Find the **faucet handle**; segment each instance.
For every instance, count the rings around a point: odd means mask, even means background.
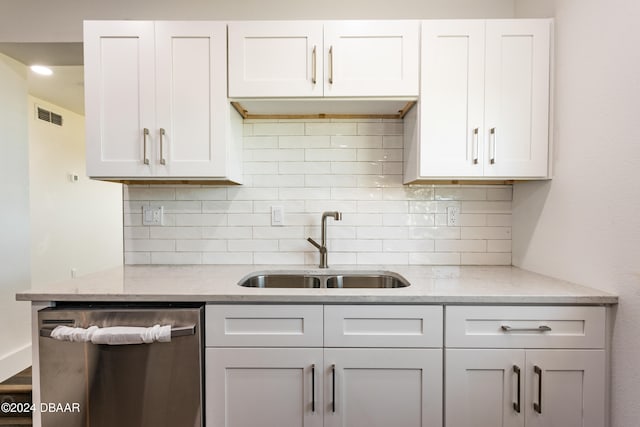
[[[323,249],[324,248],[313,239],[309,237],[307,240],[308,241],[319,250],[322,251]]]

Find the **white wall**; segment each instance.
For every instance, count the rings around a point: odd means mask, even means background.
[[[75,269],[78,276],[122,264],[122,185],[90,180],[86,177],[84,117],[37,98],[29,96],[29,150],[31,234],[31,270],[32,286],[37,287],[71,278],[71,269]],[[35,113],[36,105],[63,116],[63,126],[59,126],[37,119]],[[79,182],[72,183],[69,178],[70,172],[79,175]]]
[[[2,0],[2,12],[0,16],[0,41],[11,42],[82,42],[82,19],[159,19],[178,20],[217,19],[221,20],[236,19],[370,19],[461,18],[512,17],[514,12],[514,0],[352,0],[347,1],[339,0],[306,1],[298,0],[209,0],[187,0],[179,2],[172,0],[82,0],[60,0],[54,1],[28,0],[12,1]]]
[[[640,417],[640,370],[638,364],[640,353],[640,224],[640,135],[638,128],[640,113],[640,27],[638,23],[640,4],[637,0],[557,0],[553,3],[536,0],[519,0],[516,9],[521,16],[534,16],[550,13],[556,17],[556,63],[554,179],[548,183],[515,184],[514,189],[513,222],[513,260],[515,265],[545,274],[610,291],[620,296],[614,327],[612,371],[612,427],[636,426]]]
[[[15,301],[15,293],[29,287],[29,200],[28,167],[27,112],[27,99],[26,70],[24,66],[0,54],[0,198],[1,202],[0,217],[0,382],[31,364],[30,341],[30,309],[28,303]]]

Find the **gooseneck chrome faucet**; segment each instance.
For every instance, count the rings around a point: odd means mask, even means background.
[[[326,234],[326,221],[328,217],[332,217],[334,220],[339,221],[342,219],[342,213],[337,211],[322,212],[321,229],[321,244],[317,243],[316,241],[309,237],[307,240],[319,250],[320,254],[320,261],[319,268],[328,268],[327,259]]]

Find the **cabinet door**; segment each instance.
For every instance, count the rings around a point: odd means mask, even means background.
[[[325,395],[325,427],[438,427],[442,425],[442,349],[325,349],[325,360],[324,385]]]
[[[283,22],[272,21],[268,22],[234,22],[229,24],[228,32],[229,58],[229,97],[277,97],[322,96],[323,66],[322,43],[323,28],[320,22],[291,21]]]
[[[154,28],[152,22],[130,21],[86,21],[84,25],[85,97],[87,174],[92,177],[116,177],[120,176],[137,177],[149,176],[154,172],[151,160],[154,155],[151,131],[154,127],[155,107],[154,88],[155,79],[154,60]],[[150,132],[145,136],[145,129]]]
[[[227,138],[225,134],[226,123],[229,119],[226,108],[226,27],[223,23],[190,21],[186,22],[156,22],[155,27],[156,34],[157,118],[152,138],[157,147],[153,160],[156,165],[156,176],[183,177],[217,177],[225,175]]]
[[[419,23],[415,21],[342,21],[340,22],[327,22],[324,27],[324,49],[325,55],[324,96],[417,96],[419,91],[418,79],[419,75]]]
[[[604,350],[528,350],[526,354],[527,376],[526,399],[526,427],[603,427],[605,423],[605,357]]]
[[[321,427],[323,420],[322,412],[323,404],[321,392],[323,349],[311,349],[289,348],[284,349],[258,348],[207,348],[205,356],[206,362],[206,426],[211,427]]]
[[[547,177],[548,169],[549,124],[550,26],[549,20],[489,20],[486,29],[485,134],[486,145],[485,152],[486,161],[484,170],[486,176],[519,177]]]
[[[484,140],[483,124],[484,118],[484,39],[485,21],[425,21],[422,28],[421,124],[420,175],[427,177],[459,177],[482,176],[484,160],[483,144]]]
[[[446,360],[445,386],[446,394],[445,401],[446,427],[523,427],[525,419],[524,396],[525,355],[523,350],[488,349],[446,349]]]

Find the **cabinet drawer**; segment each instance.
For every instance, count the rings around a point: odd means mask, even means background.
[[[323,315],[322,306],[278,305],[207,305],[206,312],[205,345],[209,347],[321,347],[323,343],[322,329]]]
[[[504,306],[447,306],[445,316],[446,334],[445,347],[492,348],[603,348],[605,341],[605,307],[556,307]]]
[[[389,305],[379,306],[342,305],[338,306],[325,306],[325,328],[324,333],[325,347],[442,347],[442,324],[443,318],[441,306],[409,306]]]

